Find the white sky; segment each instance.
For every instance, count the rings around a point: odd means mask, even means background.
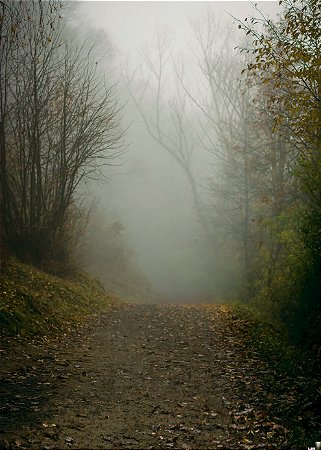
[[[190,31],[188,21],[191,18],[199,16],[201,12],[205,10],[206,5],[211,5],[217,14],[218,20],[223,22],[233,24],[233,20],[228,13],[243,20],[253,12],[253,8],[250,1],[210,1],[206,2],[200,1],[87,1],[80,1],[81,6],[80,8],[86,18],[87,24],[106,30],[112,39],[114,46],[126,53],[138,48],[148,40],[152,35],[156,23],[163,24],[167,24],[171,30],[173,30],[178,38],[184,38]],[[273,16],[280,8],[277,1],[260,1],[257,2],[262,10]],[[236,34],[238,27],[234,24]]]

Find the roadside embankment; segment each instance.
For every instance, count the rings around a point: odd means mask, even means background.
[[[19,341],[34,339],[42,339],[69,331],[85,322],[91,317],[111,306],[121,302],[118,298],[111,294],[107,294],[97,280],[80,271],[74,273],[71,278],[61,278],[44,272],[32,266],[23,263],[12,257],[2,271],[0,278],[0,339],[10,338]]]

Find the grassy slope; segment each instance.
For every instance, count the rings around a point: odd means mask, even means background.
[[[22,263],[11,257],[0,277],[0,335],[18,336],[22,339],[34,336],[42,336],[62,331],[66,331],[83,322],[94,314],[107,308],[111,305],[119,302],[117,298],[111,294],[107,294],[98,282],[86,274],[80,272],[71,279],[62,279],[43,272],[31,266]]]
[[[304,449],[308,445],[320,440],[321,432],[321,390],[320,369],[312,354],[307,354],[307,352],[290,344],[286,334],[274,324],[265,320],[253,310],[238,305],[230,308],[231,313],[235,318],[235,322],[240,324],[240,330],[243,335],[243,339],[247,346],[259,354],[261,359],[267,363],[270,370],[262,378],[267,389],[274,394],[274,400],[272,404],[272,411],[275,416],[281,417],[291,430],[288,437],[293,447],[300,446]]]

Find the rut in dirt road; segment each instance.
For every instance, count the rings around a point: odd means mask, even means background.
[[[78,337],[72,346],[64,347],[52,355],[40,387],[33,381],[33,398],[37,399],[36,413],[29,421],[25,414],[20,414],[21,422],[15,433],[15,443],[21,448],[186,448],[268,448],[267,436],[248,435],[246,426],[241,434],[238,426],[233,423],[233,412],[238,408],[240,414],[248,414],[253,410],[238,395],[235,382],[240,378],[245,378],[245,387],[252,390],[250,374],[251,366],[244,359],[244,365],[240,364],[240,348],[235,340],[232,324],[225,318],[220,307],[192,306],[167,306],[136,305],[117,309],[103,316],[89,334]],[[2,433],[7,439],[12,431],[13,421],[17,421],[17,413],[13,412],[4,422]],[[43,385],[47,382],[50,395],[42,402]],[[27,379],[25,385],[25,396],[30,395]],[[256,364],[256,355],[251,355],[252,367]],[[273,433],[276,442],[275,430],[265,430]],[[10,382],[5,388],[10,392]]]

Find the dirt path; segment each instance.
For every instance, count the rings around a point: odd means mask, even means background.
[[[210,309],[205,306],[163,306],[137,305],[116,309],[102,317],[94,327],[74,337],[72,343],[64,342],[60,345],[33,349],[17,356],[15,365],[6,365],[6,353],[1,352],[1,397],[0,448],[16,448],[59,449],[68,448],[199,448],[286,448],[286,430],[276,421],[268,423],[265,414],[251,404],[251,394],[260,388],[255,377],[257,370],[266,370],[255,354],[246,353],[235,333],[233,325],[219,307]]]

